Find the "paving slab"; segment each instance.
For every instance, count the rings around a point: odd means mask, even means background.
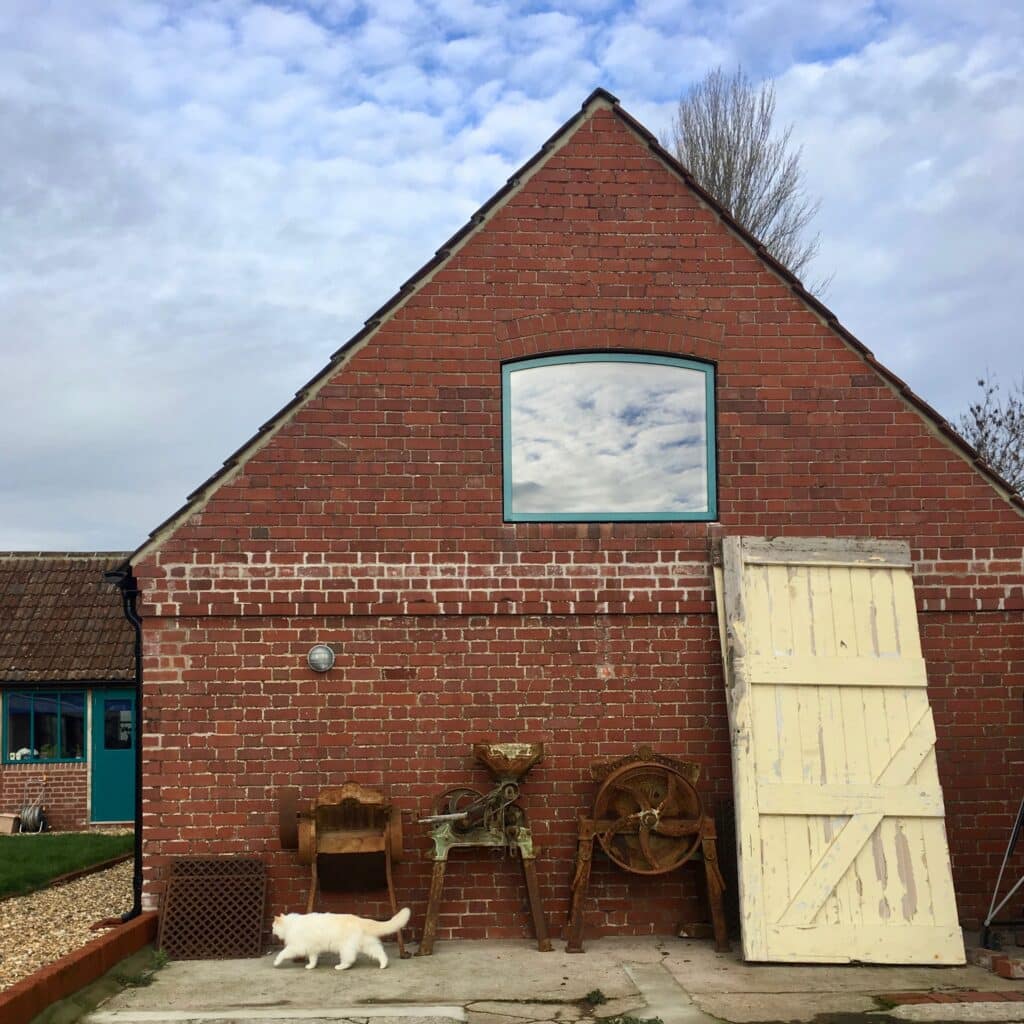
[[[438,943],[432,957],[392,958],[385,970],[363,957],[345,973],[333,970],[337,957],[324,956],[315,970],[307,971],[301,962],[290,962],[274,969],[272,954],[258,959],[172,962],[157,973],[151,986],[124,991],[108,1009],[206,1009],[292,1007],[386,1003],[466,1004],[490,1000],[517,1002],[548,1000],[570,1003],[599,987],[608,998],[637,997],[636,987],[621,966],[625,946],[596,944],[593,952],[577,956],[559,951],[540,953],[528,944],[510,941]],[[640,957],[657,963],[661,955],[651,946],[637,951]]]
[[[954,1021],[958,1024],[970,1024],[970,1022],[1014,1022],[1018,1024],[1024,1020],[1024,1009],[1021,1005],[1004,1002],[973,1002],[967,1003],[922,1004],[900,1006],[888,1012],[891,1018],[899,1021],[940,1022]]]
[[[864,1015],[865,1022],[872,1021],[869,1015],[880,1008],[871,995],[845,992],[820,994],[810,993],[755,993],[703,994],[694,998],[697,1005],[712,1018],[734,1024],[760,1024],[764,1022],[813,1022],[820,1024],[824,1021],[848,1020],[851,1015]]]
[[[471,1004],[467,1009],[467,1020],[468,1024],[513,1024],[513,1019],[509,1016],[502,1013],[493,1013],[486,1011],[476,1009],[476,1004]]]
[[[165,1009],[161,1010],[105,1010],[96,1012],[87,1019],[93,1024],[186,1024],[186,1022],[220,1024],[233,1024],[237,1022],[260,1022],[264,1024],[278,1024],[285,1021],[320,1021],[343,1022],[347,1024],[370,1024],[386,1018],[400,1019],[403,1024],[435,1024],[464,1022],[466,1017],[461,1007],[375,1007],[345,1006],[340,1007],[292,1008],[242,1008],[211,1010],[192,1009],[186,1010]]]
[[[575,1006],[567,1006],[557,1003],[511,1002],[493,1001],[481,1001],[468,1004],[467,1011],[476,1014],[485,1013],[492,1016],[499,1017],[507,1024],[519,1024],[523,1021],[547,1021],[576,1019],[576,1015],[571,1017],[563,1015],[563,1011],[570,1009],[577,1012]]]
[[[643,1011],[644,1016],[660,1018],[665,1024],[715,1024],[715,1020],[703,1012],[693,1001],[688,993],[679,985],[663,963],[626,963],[625,972],[633,979],[647,1004]]]
[[[1000,1015],[985,1017],[982,1010],[958,1009],[981,990],[991,997],[1024,990],[1024,982],[1000,979],[976,966],[947,968],[744,964],[737,953],[717,954],[708,942],[660,937],[592,940],[584,954],[540,953],[529,943],[513,941],[439,942],[433,956],[403,960],[393,956],[386,971],[364,958],[344,973],[333,970],[337,958],[325,957],[313,972],[297,961],[273,969],[273,955],[248,960],[173,962],[157,972],[151,986],[125,990],[85,1019],[88,1024],[145,1024],[279,1022],[300,1020],[381,1024],[383,1017],[394,1016],[399,1024],[600,1024],[607,1018],[627,1014],[643,1020],[659,1016],[665,1024],[709,1024],[716,1019],[734,1024],[857,1021],[873,1024],[903,1019],[1008,1021],[1024,1018],[1021,1007],[1000,1005]],[[911,1006],[885,1011],[874,997],[892,993],[944,993],[946,1017],[905,1017]],[[597,989],[608,1001],[592,1006],[583,998]],[[963,1017],[950,1016],[952,1004]]]
[[[608,1000],[606,1003],[588,1009],[587,1015],[599,1021],[608,1018],[631,1014],[647,1005],[644,995],[638,992],[635,996]]]
[[[466,1010],[474,1024],[481,1024],[476,1018],[486,1015],[499,1020],[504,1024],[519,1024],[523,1021],[547,1021],[572,1022],[577,1021],[583,1013],[576,1004],[555,1002],[537,1003],[502,1001],[482,1001],[468,1004]],[[643,1001],[639,999],[629,1000],[631,1005],[642,1005]]]
[[[665,965],[682,987],[692,994],[711,993],[834,993],[847,992],[876,993],[941,989],[998,989],[997,977],[976,966],[935,967],[849,964],[845,965],[756,964],[744,962],[737,951],[719,954],[708,943],[686,940],[674,943],[669,939],[662,947]],[[1020,990],[1021,982],[1002,981],[1007,990]]]

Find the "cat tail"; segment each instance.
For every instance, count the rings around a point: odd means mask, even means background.
[[[404,908],[389,920],[382,922],[368,922],[363,925],[363,930],[368,934],[376,936],[384,936],[396,932],[405,926],[409,920],[410,916],[410,912],[409,908]]]

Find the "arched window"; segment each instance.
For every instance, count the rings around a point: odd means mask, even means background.
[[[507,521],[715,520],[716,516],[715,461],[714,366],[682,358],[635,354],[588,353],[533,359],[506,364],[503,369],[504,515]]]

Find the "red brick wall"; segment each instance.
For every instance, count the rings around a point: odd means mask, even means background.
[[[84,763],[44,765],[0,765],[0,810],[6,813],[18,813],[25,803],[26,792],[30,801],[36,797],[41,781],[44,787],[44,807],[50,827],[55,830],[81,829],[88,826],[88,765]]]
[[[729,794],[729,750],[708,562],[709,542],[724,534],[893,537],[911,542],[940,732],[940,770],[946,790],[959,899],[966,923],[975,922],[988,894],[1020,778],[1024,519],[853,351],[751,253],[612,112],[600,109],[403,304],[281,428],[135,567],[144,590],[146,889],[151,902],[160,891],[166,856],[189,852],[259,852],[271,859],[273,907],[297,906],[304,895],[304,871],[276,848],[276,794],[288,784],[311,796],[318,786],[347,779],[388,787],[397,804],[416,816],[448,785],[487,782],[469,763],[470,743],[486,737],[545,740],[548,755],[524,786],[539,842],[541,884],[555,931],[564,917],[576,816],[593,798],[587,767],[643,744],[703,762],[709,800]],[[717,362],[719,523],[510,524],[501,521],[501,360],[547,353],[606,348],[695,356]],[[484,854],[455,853],[440,935],[528,934],[522,892],[511,866]],[[595,876],[590,913],[595,930],[667,931],[682,909],[663,886],[600,868]],[[415,859],[400,868],[398,887],[421,921],[428,865]],[[303,656],[315,640],[335,645],[339,664],[324,677],[307,670]],[[986,782],[962,788],[964,766],[983,747]],[[406,825],[406,847],[419,853],[427,847],[422,826]],[[986,708],[963,718],[957,703],[984,693]]]
[[[946,825],[961,917],[973,927],[984,918],[1018,807],[1024,795],[1024,631],[1020,612],[921,614],[922,651],[928,664],[929,694],[936,725],[938,759],[947,812]],[[1002,891],[1024,872],[1024,847],[1018,849]],[[1020,902],[1003,910],[1001,917],[1020,916]]]
[[[145,841],[165,853],[190,853],[199,841],[219,852],[258,852],[271,858],[275,905],[296,907],[305,900],[307,876],[277,840],[277,794],[289,784],[309,794],[342,778],[386,789],[405,813],[405,846],[409,856],[396,875],[402,901],[412,904],[421,922],[429,879],[427,831],[414,820],[430,812],[441,790],[460,785],[488,788],[488,774],[469,757],[472,742],[495,737],[545,741],[548,755],[524,783],[524,804],[533,815],[543,894],[554,923],[566,912],[568,863],[576,847],[576,815],[594,799],[587,767],[598,760],[630,752],[642,741],[703,763],[707,797],[728,794],[729,748],[713,621],[706,615],[664,621],[658,616],[635,616],[624,622],[593,616],[400,617],[368,623],[360,618],[280,622],[266,638],[241,619],[181,622],[181,640],[163,647],[163,657],[189,665],[180,682],[155,669],[146,686],[166,696],[161,735],[149,740]],[[500,869],[496,887],[489,872],[501,859],[489,853],[455,852],[449,872],[442,932],[496,915],[488,934],[522,935],[528,918],[517,911],[524,893],[514,867]],[[630,914],[620,882],[605,892],[595,885],[601,921],[650,929],[649,904]],[[334,671],[318,677],[303,666],[312,639],[327,633],[340,652]],[[669,901],[656,918],[664,925],[679,915],[678,901]],[[240,681],[238,666],[217,656],[218,650],[230,650],[248,667]]]

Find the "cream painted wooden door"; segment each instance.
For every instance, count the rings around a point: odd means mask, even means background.
[[[723,541],[723,565],[716,573],[732,741],[744,956],[749,960],[953,964],[965,962],[953,889],[934,748],[935,735],[920,645],[908,547],[903,542],[728,538]]]

